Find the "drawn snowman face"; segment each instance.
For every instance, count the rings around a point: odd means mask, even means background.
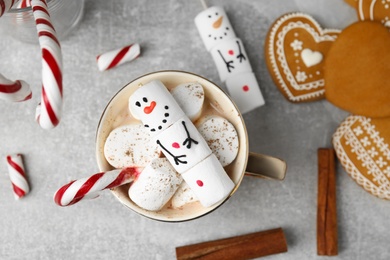
[[[200,13],[195,19],[195,22],[201,36],[208,51],[218,44],[222,41],[228,39],[234,38],[236,37],[232,27],[224,10],[220,7],[211,7]]]
[[[185,114],[184,113],[170,93],[160,81],[153,81],[138,89],[135,93],[133,93],[129,100],[129,110],[136,119],[140,119],[143,123],[145,128],[149,130],[152,136],[156,135],[169,127]]]

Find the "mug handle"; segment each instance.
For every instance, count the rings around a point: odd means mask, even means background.
[[[250,152],[249,153],[248,161],[245,174],[251,176],[269,179],[278,180],[283,180],[286,174],[287,166],[286,162],[280,159],[271,156]]]

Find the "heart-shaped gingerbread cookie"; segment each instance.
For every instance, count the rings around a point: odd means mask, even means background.
[[[357,5],[359,0],[343,0],[351,6],[354,7],[358,6]]]
[[[356,9],[359,19],[363,21],[364,20],[378,21],[387,26],[390,26],[390,3],[389,1],[381,0],[358,0],[357,2]]]
[[[369,192],[378,197],[390,200],[390,118],[372,119],[361,116],[348,116],[345,120],[339,127],[333,136],[333,143],[337,156],[347,173],[361,186]]]
[[[325,60],[324,77],[326,82],[325,93],[327,100],[340,108],[348,111],[356,115],[361,115],[369,117],[390,117],[390,33],[387,28],[377,22],[363,21],[354,23],[343,30],[329,51]]]
[[[284,96],[291,102],[301,102],[317,100],[324,98],[324,90],[325,82],[323,76],[323,64],[328,51],[340,32],[339,30],[322,29],[314,19],[308,15],[300,13],[290,13],[283,16],[276,20],[268,32],[265,44],[265,55],[268,69],[275,83]]]

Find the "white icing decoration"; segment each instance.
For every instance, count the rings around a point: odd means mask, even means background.
[[[296,75],[296,78],[298,82],[304,82],[307,78],[307,76],[305,72],[298,71]]]
[[[379,133],[371,123],[371,119],[361,116],[349,116],[339,127],[333,136],[333,145],[340,161],[348,174],[360,185],[369,192],[378,197],[390,200],[390,182],[388,178],[390,178],[390,167],[387,166],[390,159],[390,153],[389,146],[379,134]],[[361,166],[367,169],[367,174],[372,175],[377,184],[366,178],[358,169],[348,156],[344,147],[342,143],[342,139],[345,139],[345,144],[350,147],[350,152],[354,153],[357,158],[361,163]],[[370,141],[372,145],[370,149],[366,149],[359,139],[362,140],[365,136]],[[353,127],[356,123],[360,123],[361,126]],[[362,136],[362,138],[358,138],[358,136]]]
[[[370,6],[370,19],[373,20],[374,20],[374,9],[376,2],[376,0],[372,0]]]
[[[288,88],[284,81],[283,77],[277,66],[277,61],[280,63],[284,73],[293,88],[297,90],[308,90],[318,88],[324,86],[324,81],[323,79],[307,84],[298,84],[295,79],[290,70],[287,63],[283,48],[284,44],[284,37],[291,29],[302,28],[309,32],[315,40],[316,42],[323,41],[334,41],[338,36],[320,35],[308,24],[303,23],[299,21],[290,23],[282,29],[282,31],[277,34],[276,33],[286,20],[296,17],[303,17],[309,20],[314,24],[316,28],[324,34],[327,33],[340,33],[340,30],[322,29],[315,20],[306,14],[298,13],[294,13],[282,16],[271,29],[268,43],[270,63],[277,79],[281,87],[292,101],[297,101],[304,100],[319,96],[324,94],[324,89],[294,96]],[[276,50],[274,48],[274,42],[277,37]],[[276,58],[274,53],[276,53]]]
[[[364,19],[363,2],[365,0],[359,0],[358,7],[358,12],[360,17],[360,21],[361,19],[362,21],[366,19]]]
[[[305,48],[301,53],[301,57],[305,65],[308,67],[314,66],[318,64],[322,61],[323,57],[323,56],[320,52],[316,51],[312,51],[311,49]]]
[[[302,46],[303,42],[296,39],[289,45],[293,48],[294,51],[301,50],[302,50]]]

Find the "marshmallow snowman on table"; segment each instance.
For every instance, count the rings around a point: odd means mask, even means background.
[[[207,9],[198,14],[195,19],[195,23],[206,48],[211,54],[218,70],[221,82],[225,82],[228,92],[238,107],[241,113],[245,113],[265,104],[264,99],[262,95],[257,81],[253,72],[242,42],[239,38],[237,38],[226,14],[222,7],[213,6]]]
[[[194,125],[181,108],[162,82],[155,80],[141,87],[133,93],[129,99],[129,109],[134,117],[141,120],[145,128],[149,131],[152,141],[158,144],[164,154],[173,167],[182,177],[194,193],[204,207],[209,207],[223,200],[230,194],[234,187],[234,184],[227,174],[215,155],[213,154],[205,140]]]

